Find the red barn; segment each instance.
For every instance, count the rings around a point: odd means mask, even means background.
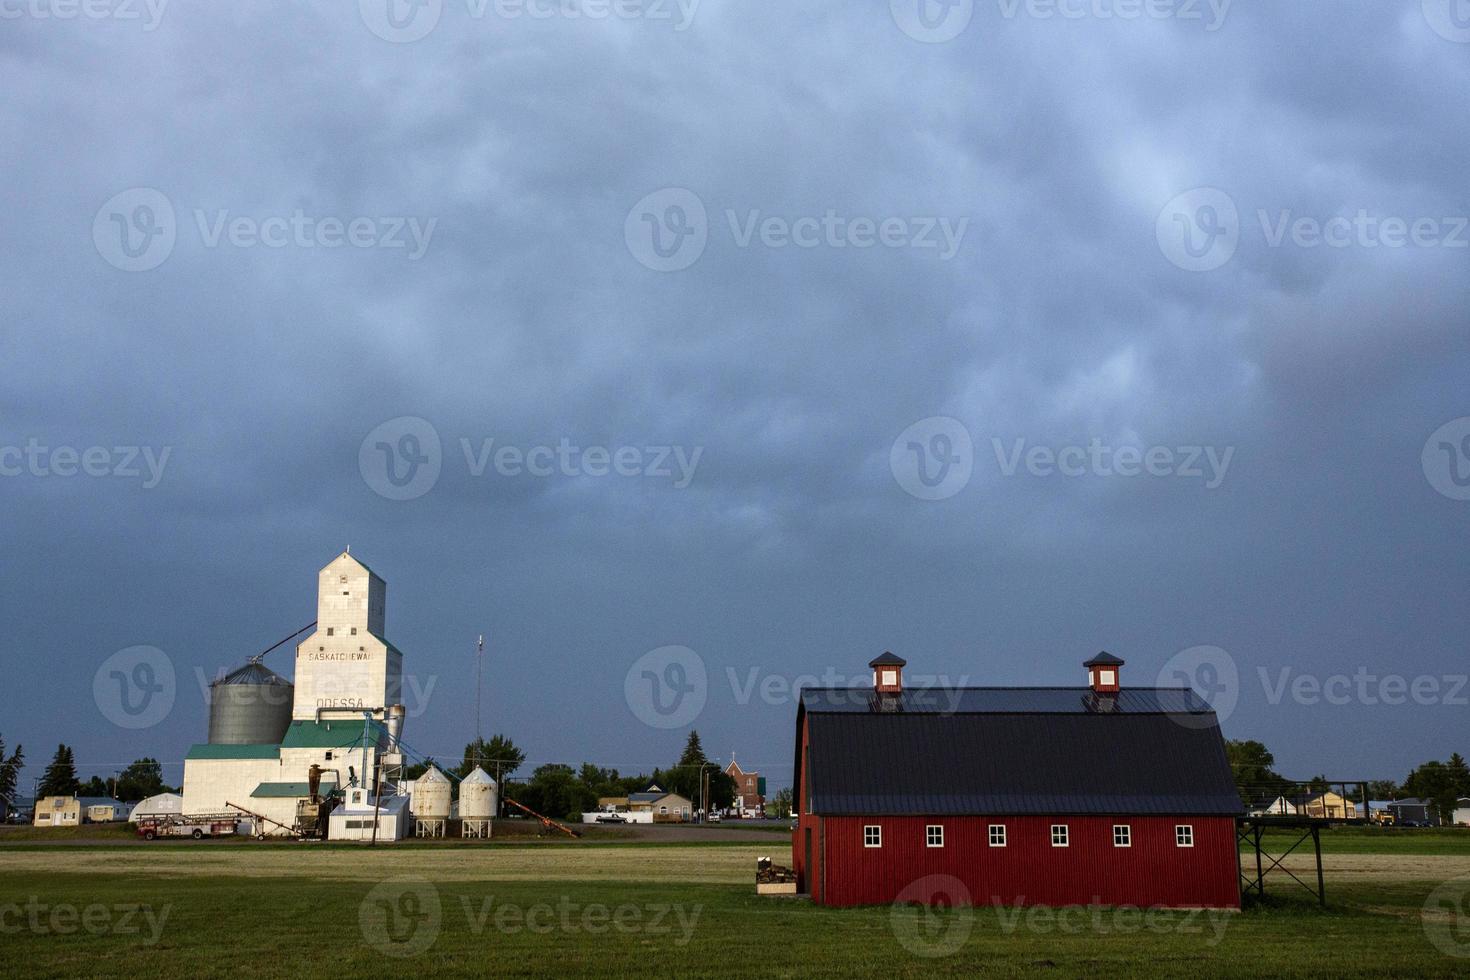
[[[940,881],[943,901],[954,904],[1240,908],[1236,817],[1243,812],[1215,713],[1189,688],[1126,688],[1119,682],[1123,661],[1104,653],[1086,663],[1090,686],[1077,688],[903,688],[904,660],[887,652],[872,661],[874,687],[803,689],[797,713],[794,799],[799,821],[792,843],[800,889],[820,905],[847,906],[936,899],[924,890]]]

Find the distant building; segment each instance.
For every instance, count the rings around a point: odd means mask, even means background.
[[[1437,824],[1431,805],[1427,801],[1415,798],[1391,801],[1389,806],[1394,816],[1395,823],[1401,826],[1407,824],[1430,826]]]
[[[1359,809],[1356,803],[1335,792],[1328,791],[1315,795],[1307,800],[1303,808],[1306,816],[1315,819],[1342,819],[1353,820],[1359,818]]]
[[[1470,826],[1470,798],[1462,798],[1457,801],[1457,809],[1454,811],[1453,822],[1456,826]]]
[[[630,794],[628,798],[628,810],[635,813],[648,812],[652,814],[654,822],[684,822],[692,819],[693,805],[691,801],[677,794],[665,791],[656,784],[650,784],[643,792]]]
[[[756,771],[746,772],[736,763],[733,751],[731,761],[724,771],[735,781],[737,797],[735,801],[736,807],[746,813],[763,813],[765,801],[765,779]]]
[[[78,826],[82,821],[82,811],[81,802],[74,796],[50,796],[37,799],[34,810],[33,821],[34,826],[49,827]]]

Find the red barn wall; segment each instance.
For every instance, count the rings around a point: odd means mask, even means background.
[[[940,817],[828,817],[820,820],[803,814],[793,844],[799,869],[807,826],[822,848],[821,881],[804,885],[817,903],[841,906],[892,903],[909,884],[930,875],[951,875],[965,884],[975,905],[1033,906],[1104,905],[1240,908],[1239,871],[1235,821],[1228,817]],[[988,845],[988,827],[993,823],[1007,826],[1008,846],[996,849]],[[1070,830],[1070,847],[1051,847],[1051,824],[1066,823]],[[1128,824],[1132,830],[1132,847],[1113,847],[1113,824]],[[946,828],[943,848],[927,848],[925,829],[933,823]],[[1176,847],[1175,825],[1190,824],[1194,829],[1194,848]],[[882,826],[882,847],[866,848],[863,844],[864,825]]]

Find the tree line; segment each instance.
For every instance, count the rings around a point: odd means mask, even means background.
[[[1470,767],[1460,753],[1454,752],[1447,761],[1432,760],[1415,767],[1401,783],[1390,780],[1374,780],[1348,784],[1374,801],[1413,798],[1425,800],[1444,825],[1451,825],[1459,800],[1470,798]],[[1226,741],[1227,753],[1240,794],[1248,806],[1270,803],[1278,796],[1300,794],[1304,788],[1310,793],[1321,793],[1333,788],[1324,775],[1315,776],[1305,784],[1287,779],[1274,770],[1275,758],[1263,743],[1254,740]]]

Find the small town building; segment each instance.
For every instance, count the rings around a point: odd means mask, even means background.
[[[889,653],[873,660],[871,689],[805,688],[797,707],[793,789],[799,816],[791,856],[801,889],[819,905],[850,906],[904,901],[1017,906],[1111,905],[1240,908],[1237,820],[1243,813],[1216,716],[1208,704],[1187,688],[1131,688],[1121,685],[1122,660],[1104,653],[1086,662],[1090,685],[1078,688],[904,688],[904,660]],[[944,885],[930,893],[925,882]]]
[[[1453,821],[1454,825],[1459,826],[1470,826],[1470,798],[1462,798],[1457,801],[1457,807],[1454,812]]]
[[[1336,792],[1328,791],[1312,795],[1301,808],[1304,814],[1312,819],[1339,820],[1354,820],[1359,818],[1359,805]]]
[[[737,794],[733,807],[743,815],[755,816],[764,815],[765,797],[765,779],[756,771],[746,772],[738,765],[732,751],[731,760],[724,772],[734,780]]]
[[[671,822],[686,822],[692,820],[693,806],[691,801],[678,794],[665,791],[656,784],[650,784],[643,792],[630,794],[628,798],[628,809],[630,813],[650,813],[654,823]]]
[[[334,809],[329,818],[328,838],[332,840],[348,840],[390,842],[407,838],[412,822],[408,796],[385,796],[374,803],[365,788],[355,787],[347,790],[343,803]]]
[[[80,800],[74,796],[48,796],[37,799],[34,810],[33,821],[34,826],[49,827],[76,826],[82,822],[82,808]]]

